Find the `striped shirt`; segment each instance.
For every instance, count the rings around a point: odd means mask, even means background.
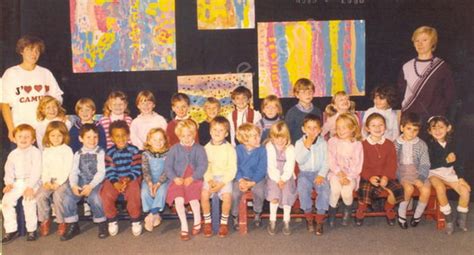
[[[142,163],[141,154],[138,148],[133,145],[129,144],[124,149],[118,149],[115,145],[108,149],[106,153],[105,159],[106,173],[106,178],[113,183],[117,182],[120,178],[124,177],[128,177],[132,180],[136,179],[141,175],[141,171]]]
[[[107,144],[107,148],[111,148],[114,144],[112,141],[109,131],[110,124],[113,122],[111,116],[103,116],[99,121],[100,124],[103,128],[105,132]],[[126,122],[130,128],[132,122],[132,118],[129,116],[124,114],[122,120],[126,121]],[[116,120],[115,118],[114,122]],[[130,139],[129,142],[130,144]]]

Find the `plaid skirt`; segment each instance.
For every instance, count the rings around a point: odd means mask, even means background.
[[[371,204],[374,199],[378,198],[380,193],[384,192],[384,188],[375,186],[371,184],[368,180],[361,179],[359,188],[358,193],[358,198],[359,202],[362,202],[366,204]],[[402,185],[400,184],[398,180],[389,180],[386,187],[388,189],[393,193],[395,197],[396,203],[403,201],[404,197],[404,193]]]

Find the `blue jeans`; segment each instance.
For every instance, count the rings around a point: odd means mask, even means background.
[[[88,197],[76,196],[72,191],[71,187],[68,184],[68,190],[67,188],[64,203],[64,217],[65,223],[73,223],[78,222],[79,218],[77,212],[77,204],[83,197],[85,201],[90,205],[93,217],[93,222],[98,223],[105,222],[106,220],[99,192],[101,185],[97,185],[91,192]]]
[[[141,187],[141,191],[142,207],[144,212],[148,212],[153,209],[157,209],[159,213],[160,212],[164,210],[165,206],[167,191],[169,183],[170,182],[166,182],[162,184],[161,185],[158,189],[154,195],[154,197],[151,196],[149,187],[145,181],[143,181]]]
[[[307,213],[312,211],[312,201],[311,196],[313,188],[317,192],[317,197],[315,205],[318,214],[325,214],[329,207],[329,201],[330,189],[329,182],[325,177],[324,183],[320,185],[315,184],[314,180],[317,176],[317,172],[303,171],[299,173],[297,181],[297,188],[300,202],[300,206],[303,211]]]

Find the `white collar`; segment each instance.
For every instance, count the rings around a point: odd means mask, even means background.
[[[381,144],[380,145],[384,144],[385,140],[385,137],[382,137],[378,142],[374,141],[371,137],[371,135],[369,135],[366,140],[367,140],[367,142],[371,145]]]
[[[415,144],[419,142],[419,137],[417,137],[411,140],[412,141],[407,141],[402,138],[402,135],[401,135],[396,139],[399,144]]]

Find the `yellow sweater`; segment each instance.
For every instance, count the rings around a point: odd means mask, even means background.
[[[208,182],[210,180],[219,177],[226,184],[232,181],[235,177],[237,170],[237,160],[235,148],[229,143],[225,142],[219,145],[214,145],[210,141],[205,147],[208,159],[208,166],[207,170],[204,175],[204,181]]]

